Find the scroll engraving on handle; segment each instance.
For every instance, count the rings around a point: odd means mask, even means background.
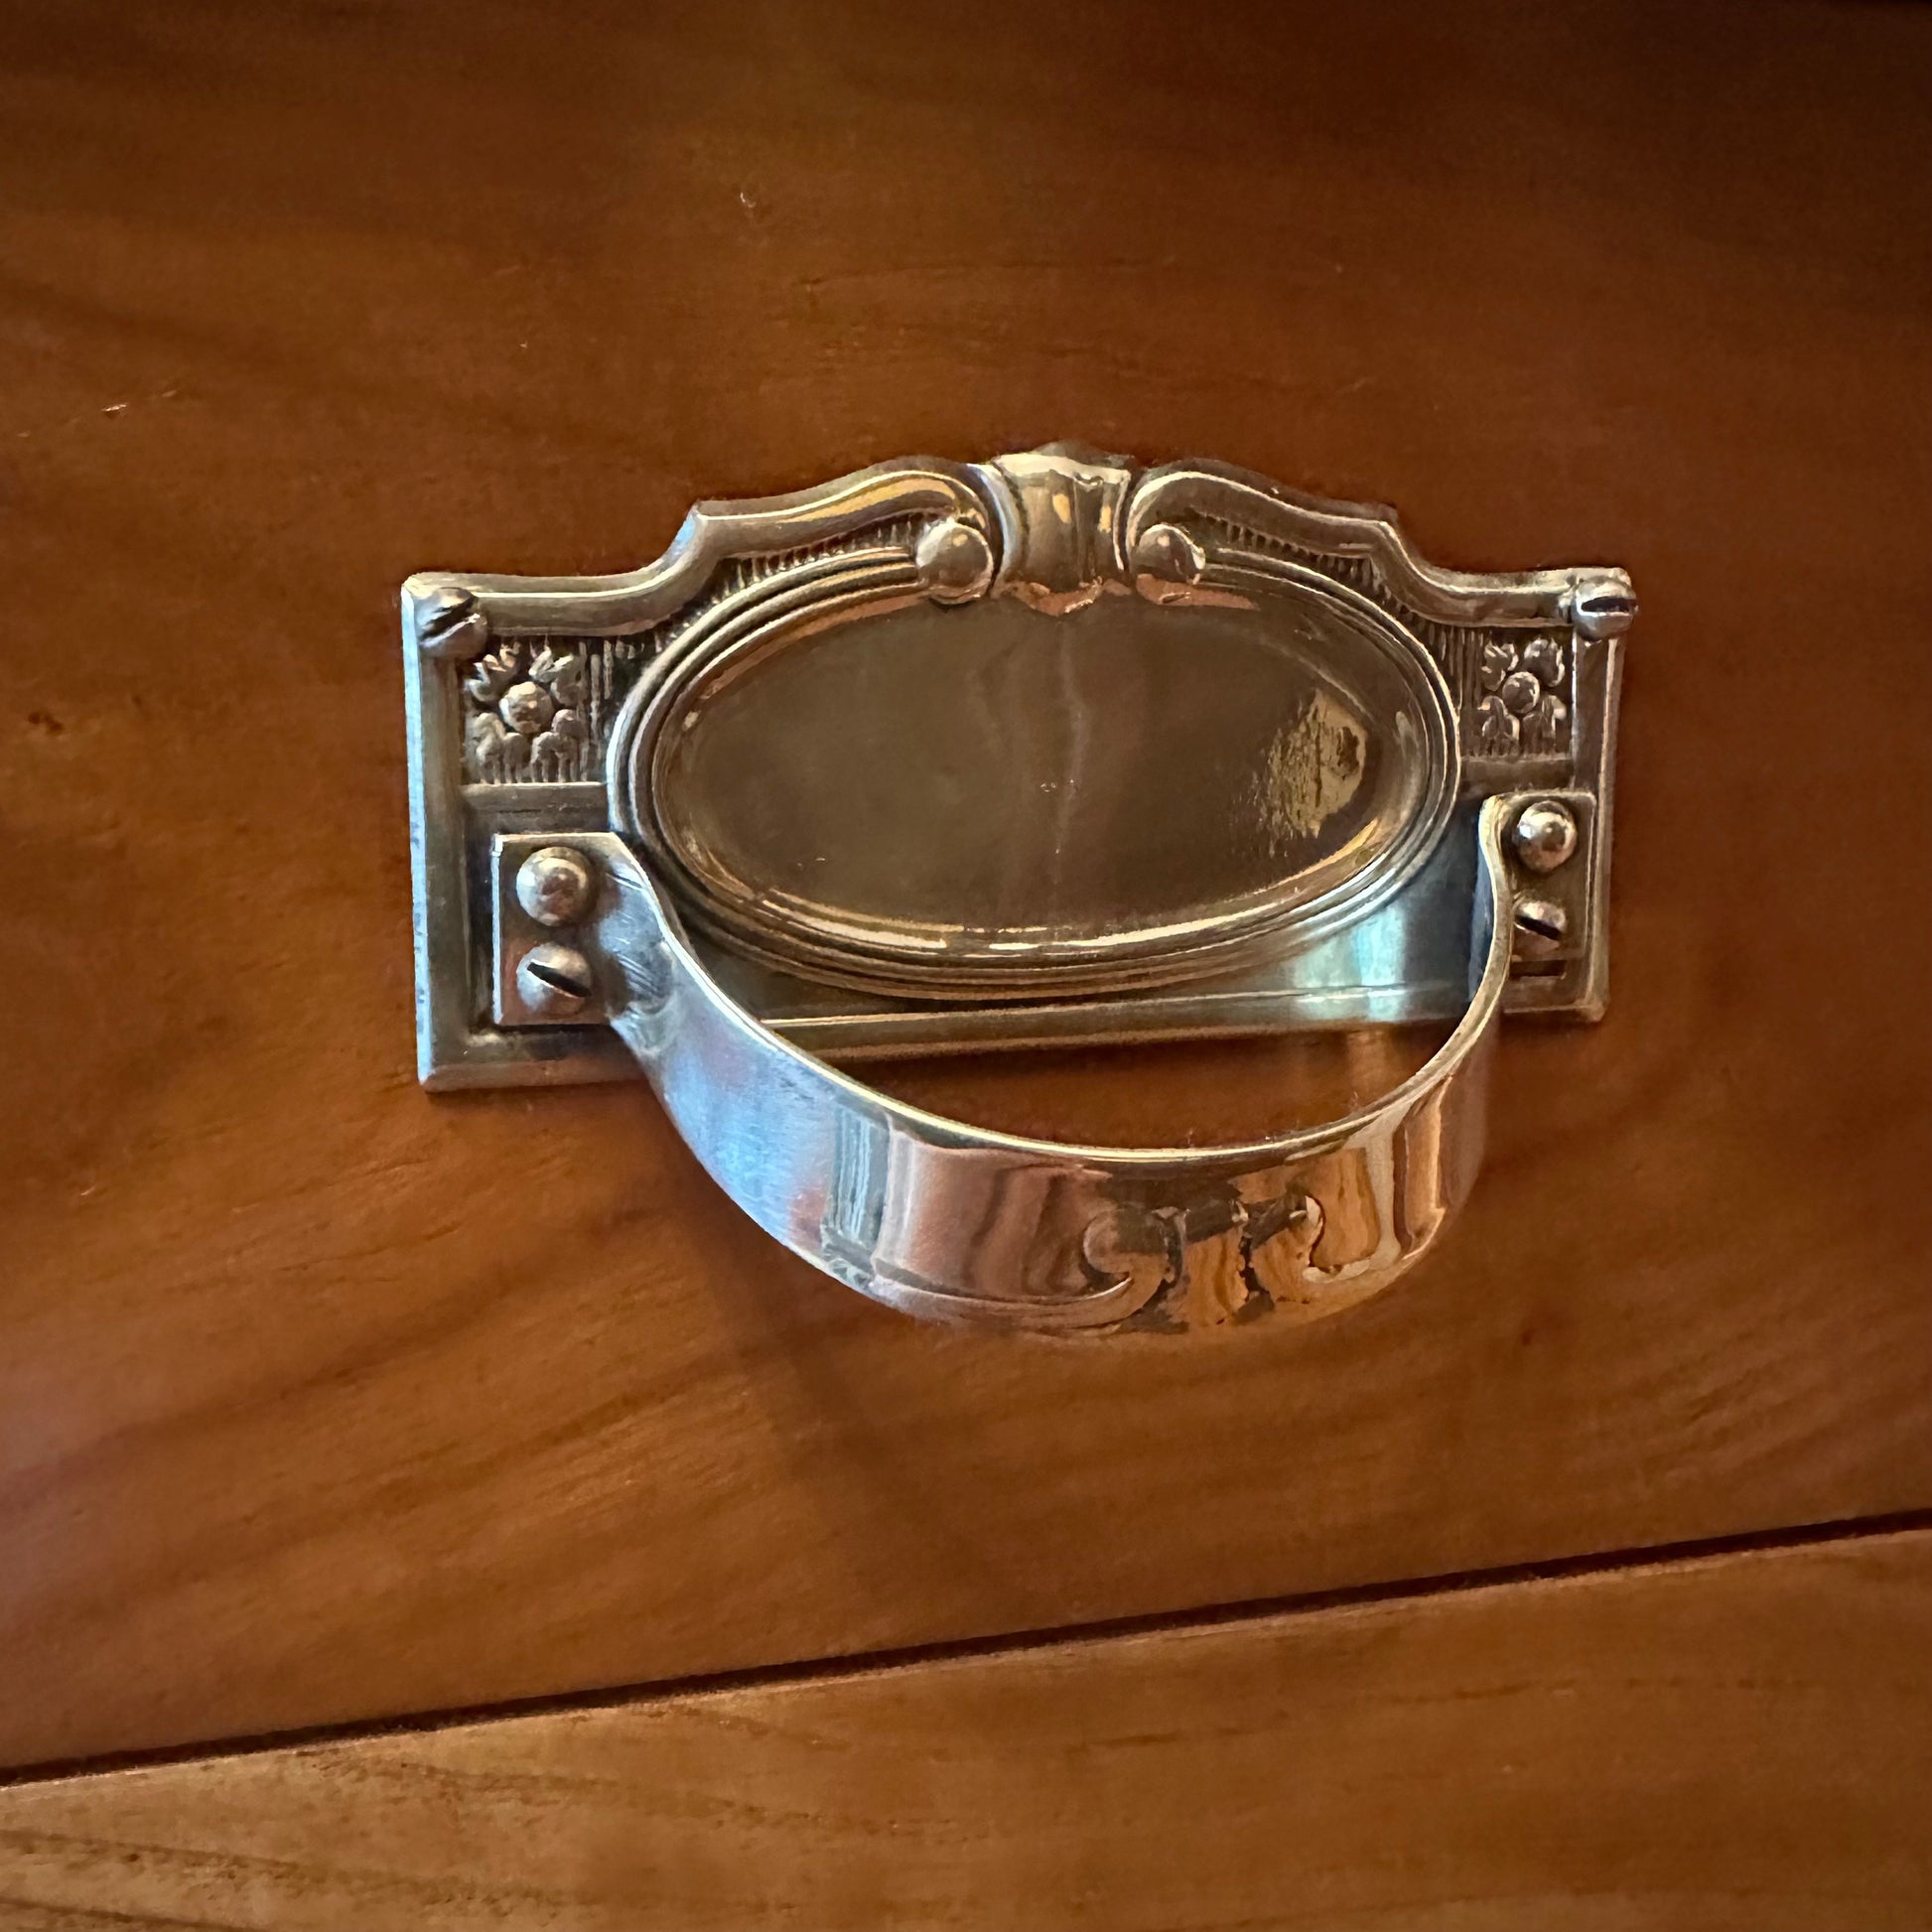
[[[735,1004],[705,969],[675,913],[621,839],[604,834],[583,841],[607,881],[594,930],[603,998],[681,1133],[719,1183],[773,1237],[852,1288],[910,1313],[990,1327],[1045,1333],[1175,1332],[1226,1326],[1278,1311],[1303,1319],[1346,1306],[1384,1286],[1428,1250],[1467,1191],[1479,1161],[1484,1077],[1511,957],[1510,881],[1500,842],[1519,801],[1499,798],[1480,817],[1478,881],[1469,911],[1471,977],[1466,1014],[1426,1066],[1374,1106],[1322,1127],[1232,1148],[1151,1150],[1074,1147],[995,1133],[927,1114],[797,1050]],[[1371,1237],[1346,1259],[1324,1253],[1325,1201],[1345,1193]]]

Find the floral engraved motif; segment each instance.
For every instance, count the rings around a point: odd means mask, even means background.
[[[1569,707],[1559,692],[1567,676],[1566,650],[1560,637],[1539,635],[1519,643],[1496,637],[1486,638],[1481,647],[1476,679],[1481,693],[1474,706],[1474,732],[1478,754],[1492,758],[1563,754],[1569,743]]]
[[[479,659],[463,685],[471,706],[465,736],[470,777],[484,782],[567,781],[596,778],[596,747],[587,721],[585,667],[577,649],[554,650],[550,642],[510,639]]]

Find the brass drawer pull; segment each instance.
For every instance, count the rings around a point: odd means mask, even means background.
[[[404,589],[410,691],[421,1074],[431,1087],[593,1078],[641,1068],[702,1163],[761,1227],[843,1283],[911,1313],[1046,1333],[1176,1332],[1345,1307],[1384,1285],[1432,1245],[1479,1164],[1487,1051],[1505,1008],[1595,1017],[1604,999],[1609,785],[1619,643],[1635,609],[1626,577],[1606,568],[1474,577],[1423,564],[1384,511],[1303,497],[1217,465],[1147,470],[1060,445],[975,467],[907,460],[785,498],[699,506],[658,564],[611,579],[415,576]],[[965,1126],[889,1097],[828,1062],[898,1052],[1421,1020],[1455,1021],[1435,1057],[1383,1100],[1327,1125],[1229,1148],[1123,1149],[1056,1145]],[[1325,1203],[1345,1186],[1355,1231],[1345,1256],[1324,1250]]]

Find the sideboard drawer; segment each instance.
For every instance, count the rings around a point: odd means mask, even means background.
[[[13,955],[0,1189],[0,1761],[15,1764],[1518,1564],[1932,1505],[1927,931],[1932,317],[1932,14],[1818,6],[1262,7],[1226,31],[1150,6],[937,16],[897,7],[561,13],[437,3],[415,7],[17,8],[0,65],[8,679],[0,719]],[[1443,1253],[1375,1303],[1311,1327],[1099,1350],[933,1331],[866,1303],[781,1253],[711,1186],[642,1085],[431,1096],[415,1082],[397,582],[423,564],[609,572],[656,554],[692,498],[784,490],[909,449],[968,459],[1064,435],[1158,459],[1208,452],[1330,495],[1393,500],[1428,555],[1472,569],[1596,558],[1628,565],[1642,595],[1621,731],[1611,1008],[1598,1028],[1505,1034],[1485,1174]],[[1260,1074],[1310,1063],[1282,1046],[1142,1059],[965,1060],[899,1072],[902,1091],[1007,1122],[1166,1139],[1256,1103]]]

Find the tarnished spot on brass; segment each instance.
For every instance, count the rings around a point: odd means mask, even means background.
[[[1325,692],[1316,691],[1275,736],[1253,792],[1258,818],[1268,834],[1271,849],[1281,852],[1297,842],[1316,838],[1325,824],[1355,797],[1362,781],[1364,766],[1364,727]]]

